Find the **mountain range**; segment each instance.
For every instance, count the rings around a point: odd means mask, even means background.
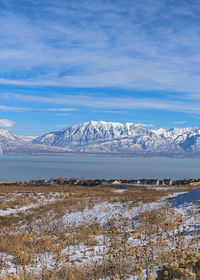
[[[161,128],[156,130],[145,128],[133,123],[125,123],[96,121],[92,121],[74,125],[62,130],[48,133],[39,137],[23,136],[17,136],[5,129],[0,129],[0,150],[1,154],[64,154],[73,153],[96,154],[117,154],[126,155],[149,156],[200,156],[200,129],[196,127],[180,128],[173,128],[168,130]]]

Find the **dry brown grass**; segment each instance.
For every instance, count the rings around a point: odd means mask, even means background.
[[[158,201],[175,192],[183,192],[183,188],[169,188],[165,190],[147,190],[143,187],[128,188],[125,192],[121,193],[114,192],[114,188],[67,186],[0,186],[0,210],[5,210],[9,208],[15,209],[32,204],[34,205],[29,209],[0,217],[0,268],[3,273],[9,275],[10,267],[14,268],[16,274],[22,279],[93,279],[127,279],[131,275],[135,275],[136,279],[142,279],[142,272],[146,271],[147,279],[152,280],[154,269],[179,259],[184,250],[193,252],[195,246],[199,246],[198,233],[196,229],[190,241],[185,242],[182,228],[182,217],[174,212],[167,203],[159,209],[147,209],[132,216],[126,216],[125,213],[134,207]],[[104,202],[121,204],[121,213],[108,219],[104,224],[94,220],[90,223],[66,224],[62,220],[66,213],[81,213],[87,209],[93,209],[94,206]],[[184,192],[195,188],[186,186]]]

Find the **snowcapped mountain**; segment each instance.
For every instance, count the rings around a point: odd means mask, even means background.
[[[192,128],[174,128],[167,130],[162,128],[155,130],[145,128],[133,123],[123,123],[98,121],[92,121],[74,125],[63,130],[49,133],[36,138],[31,136],[17,136],[5,129],[0,129],[0,154],[50,154],[55,153],[59,154],[74,153],[114,154],[137,155],[150,155],[179,156],[200,156],[200,129],[196,127]]]
[[[115,123],[107,122],[99,121],[101,122],[90,121],[92,122],[87,122],[80,124],[75,125],[61,131],[54,132],[46,134],[34,140],[33,143],[37,143],[55,146],[64,147],[68,145],[75,147],[80,146],[103,143],[109,141],[120,139],[124,139],[135,138],[141,135],[145,137],[149,136],[149,132],[147,129],[136,126],[131,123],[121,124],[123,123]]]
[[[62,149],[62,148],[48,146],[36,144],[32,144],[33,139],[37,137],[29,136],[17,136],[5,129],[0,129],[0,155],[5,154],[41,154],[45,153],[46,154],[57,153],[61,153],[66,152],[66,149]]]
[[[157,130],[152,130],[141,127],[133,123],[123,123],[125,124],[114,122],[92,121],[75,125],[59,131],[46,134],[33,140],[32,143],[65,148],[73,152],[96,153],[114,153],[144,155],[181,155],[194,154],[192,155],[200,154],[200,129],[196,128],[173,128],[169,130],[166,130],[162,128]]]
[[[0,154],[3,154],[3,151],[4,147],[8,147],[10,145],[15,144],[16,146],[17,142],[17,137],[7,130],[5,129],[0,129]]]
[[[16,135],[15,137],[12,133],[5,129],[0,129],[0,141],[4,140],[2,139],[7,140],[5,139],[15,141],[16,139]]]
[[[200,151],[200,129],[196,127],[193,128],[189,127],[187,128],[173,128],[168,130],[160,129],[156,130],[152,130],[153,132],[162,137],[162,139],[168,140],[166,139],[172,139],[176,145],[180,146],[181,150],[182,148],[185,153],[199,153]]]

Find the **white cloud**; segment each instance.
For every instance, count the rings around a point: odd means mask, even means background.
[[[189,122],[186,121],[176,121],[172,123],[180,125],[178,124],[185,124]]]
[[[152,124],[136,123],[135,125],[139,127],[154,127],[154,125]]]
[[[13,127],[15,124],[15,122],[11,120],[5,119],[0,119],[0,128],[6,128]]]
[[[69,94],[63,95],[49,96],[27,95],[11,93],[7,94],[6,93],[1,96],[8,100],[16,100],[22,102],[26,102],[44,104],[50,104],[64,106],[85,107],[93,109],[102,109],[100,110],[108,109],[112,109],[139,110],[137,109],[144,110],[148,109],[155,110],[161,110],[177,112],[182,112],[190,114],[200,114],[200,103],[196,102],[179,100],[178,101],[161,99],[151,98],[135,98],[130,96],[120,97],[104,97],[92,95],[75,95]],[[61,112],[63,109],[61,107]]]
[[[4,105],[0,105],[0,111],[11,112],[22,112],[30,110],[28,108],[18,107],[8,106]]]
[[[57,112],[70,112],[77,111],[77,109],[73,108],[49,108],[45,109],[41,109],[44,111]]]
[[[76,87],[115,87],[149,89],[158,89],[197,92],[200,86],[199,71],[199,55],[200,37],[196,19],[199,19],[199,5],[194,0],[193,3],[176,1],[169,4],[168,0],[160,1],[156,0],[130,1],[98,1],[87,0],[83,1],[64,1],[58,0],[55,5],[54,1],[46,1],[42,4],[35,5],[35,1],[29,0],[27,5],[20,6],[20,1],[15,5],[15,9],[4,1],[4,7],[0,16],[0,23],[1,27],[0,34],[1,39],[0,46],[0,83],[5,84],[37,86],[44,85]]]

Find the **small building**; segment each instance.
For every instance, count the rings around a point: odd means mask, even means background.
[[[171,179],[163,179],[162,182],[163,185],[172,185],[173,184],[173,180]]]
[[[111,183],[113,184],[121,184],[121,181],[117,180],[116,180]]]

